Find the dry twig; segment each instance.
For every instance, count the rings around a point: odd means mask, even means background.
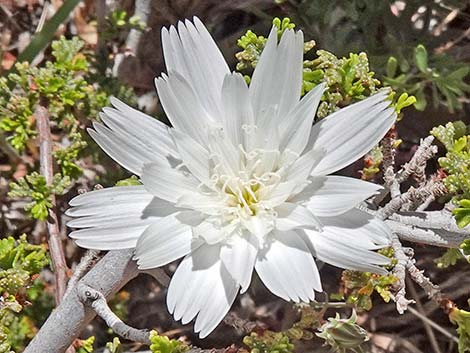
[[[399,211],[404,205],[409,204],[414,205],[418,205],[423,202],[432,195],[436,196],[439,195],[445,194],[447,190],[444,185],[440,182],[430,181],[423,186],[416,189],[412,187],[406,192],[399,196],[393,199],[381,209],[377,211],[377,216],[382,219],[387,219],[391,216]]]
[[[76,286],[72,291],[50,315],[46,321],[26,348],[24,353],[59,353],[63,352],[71,345],[74,340],[93,318],[96,314],[91,307],[85,307],[78,295]],[[78,282],[94,288],[99,288],[100,292],[106,297],[113,295],[129,281],[138,274],[137,266],[132,259],[133,254],[132,250],[118,250],[109,252]]]
[[[151,0],[136,0],[135,7],[134,16],[138,16],[140,21],[146,24],[148,23],[149,18],[151,10]],[[134,56],[137,52],[138,46],[142,35],[142,31],[135,29],[131,29],[125,43],[126,50],[130,52]]]
[[[396,150],[394,146],[396,139],[396,131],[392,128],[387,134],[382,141],[383,165],[384,176],[385,186],[389,188],[390,192],[392,198],[397,198],[400,194],[400,185],[396,178],[395,171],[395,158]]]
[[[54,195],[51,195],[51,200],[52,206],[49,212],[49,216],[47,220],[48,240],[49,248],[52,260],[55,277],[56,286],[55,297],[56,303],[59,304],[66,290],[67,276],[67,266],[64,254],[63,244],[60,238],[60,233],[58,219],[56,211],[56,199]],[[49,113],[43,105],[38,104],[35,110],[34,114],[37,121],[37,125],[39,134],[40,154],[40,172],[45,178],[47,185],[51,185],[53,181],[52,143],[49,119]]]
[[[406,299],[406,284],[405,286],[406,269],[409,258],[405,253],[399,239],[397,235],[392,233],[392,243],[391,243],[397,263],[393,270],[393,275],[398,279],[395,283],[393,287],[395,293],[393,298],[396,303],[396,307],[398,312],[402,315],[407,309],[409,304],[413,303],[415,301]]]
[[[442,353],[433,330],[432,329],[433,326],[430,323],[431,320],[426,317],[423,313],[423,307],[412,281],[409,278],[406,282],[410,292],[416,303],[417,312],[411,310],[413,307],[409,307],[410,312],[422,320],[424,328],[434,351],[434,353]],[[427,320],[423,319],[426,318]]]
[[[413,175],[420,184],[424,183],[426,179],[425,172],[426,165],[428,160],[434,156],[437,152],[437,146],[431,144],[435,141],[433,136],[429,136],[424,139],[422,139],[418,148],[409,162],[405,164],[399,172],[398,171],[396,177],[398,184],[403,182]]]
[[[132,341],[146,344],[150,344],[150,332],[147,330],[140,330],[129,326],[122,321],[110,308],[107,303],[106,299],[102,293],[85,284],[81,283],[77,286],[78,295],[81,301],[86,304],[91,306],[98,316],[100,316],[115,333],[124,338]]]
[[[85,254],[81,259],[68,283],[66,291],[64,297],[70,294],[71,290],[76,286],[78,282],[89,269],[92,265],[94,261],[98,258],[100,251],[98,250],[88,250]]]

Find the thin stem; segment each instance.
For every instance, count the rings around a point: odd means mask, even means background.
[[[394,257],[396,258],[397,262],[393,270],[393,274],[398,280],[394,283],[393,288],[395,293],[393,298],[396,304],[397,311],[402,315],[408,308],[409,304],[413,303],[413,301],[409,300],[405,297],[406,293],[406,287],[405,283],[406,271],[407,264],[409,261],[409,257],[405,253],[400,241],[396,234],[392,233],[392,242],[391,244],[394,251]]]
[[[135,9],[134,16],[138,16],[139,20],[147,25],[151,10],[151,0],[136,0],[135,5]],[[142,31],[134,28],[130,30],[130,31],[125,43],[126,49],[134,55],[137,53],[139,43],[142,35]]]
[[[55,284],[56,286],[55,297],[56,305],[60,303],[66,289],[67,275],[68,270],[64,254],[63,244],[60,238],[60,233],[58,219],[56,211],[56,199],[54,195],[51,195],[51,200],[52,206],[49,211],[49,216],[46,222],[48,234],[48,241],[55,277]],[[40,172],[45,178],[47,185],[51,185],[53,181],[52,143],[51,136],[49,118],[49,113],[43,105],[38,104],[35,110],[34,114],[36,118],[39,135],[40,153]]]
[[[435,353],[442,353],[434,333],[432,329],[432,327],[427,320],[423,320],[422,319],[425,330],[430,342],[433,349]],[[412,281],[408,279],[406,282],[407,282],[407,286],[410,292],[416,303],[417,310],[420,314],[424,315],[423,312],[424,312],[423,307],[415,288]]]
[[[441,333],[455,342],[458,343],[458,338],[440,326],[438,325],[433,321],[428,318],[412,307],[408,307],[408,309],[412,314],[416,316],[423,321],[426,321],[428,324]]]
[[[426,178],[425,175],[425,171],[426,165],[428,160],[434,156],[438,152],[437,146],[431,144],[435,141],[433,136],[429,136],[424,139],[422,139],[418,148],[409,162],[404,165],[401,170],[397,173],[396,178],[399,184],[408,179],[413,174],[420,184],[424,183]]]

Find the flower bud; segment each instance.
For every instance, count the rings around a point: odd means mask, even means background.
[[[347,319],[341,319],[338,313],[336,314],[335,318],[329,318],[327,322],[320,327],[320,332],[315,335],[322,338],[326,341],[325,343],[331,346],[334,352],[345,352],[347,349],[355,352],[362,352],[361,344],[369,340],[367,331],[360,326],[356,324],[357,316],[354,310],[351,317]]]

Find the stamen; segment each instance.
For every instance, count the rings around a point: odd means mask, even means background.
[[[255,202],[258,202],[259,201],[257,197],[251,187],[252,185],[247,186],[249,187],[245,187],[245,189],[247,192],[252,198]]]

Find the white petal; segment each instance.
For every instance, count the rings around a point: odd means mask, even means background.
[[[121,186],[106,188],[98,190],[91,191],[77,196],[69,201],[69,205],[74,207],[79,206],[87,206],[91,204],[107,204],[109,199],[111,198],[112,202],[127,202],[129,198],[129,194],[133,194],[134,198],[145,199],[149,201],[154,197],[148,193],[142,185],[137,185],[135,186]],[[70,210],[66,211],[69,212]]]
[[[353,162],[366,153],[381,140],[394,123],[396,118],[396,115],[393,108],[389,108],[390,102],[386,100],[388,92],[382,92],[340,110],[323,119],[314,125],[311,131],[309,146],[324,152],[325,155],[318,165],[314,168],[312,175],[326,175],[341,169]]]
[[[258,239],[258,241],[262,242],[264,238],[272,229],[272,223],[271,218],[267,218],[260,214],[261,215],[256,215],[248,217],[242,219],[242,223],[245,228]]]
[[[160,218],[176,210],[168,202],[155,198],[141,186],[126,186],[124,187],[116,187],[94,191],[78,196],[70,201],[71,208],[66,211],[66,215],[76,218],[68,222],[68,227],[79,228],[86,228],[72,232],[68,235],[75,240],[78,245],[86,248],[106,250],[130,248],[134,247],[138,238],[148,226]]]
[[[110,101],[119,109],[103,108],[104,114],[99,115],[108,127],[98,123],[93,123],[95,130],[88,129],[91,136],[106,153],[125,168],[134,173],[140,175],[143,164],[157,160],[165,161],[165,158],[169,156],[177,157],[174,143],[169,135],[167,126],[153,118],[137,111],[114,98]]]
[[[314,289],[318,291],[322,291],[320,279],[317,267],[307,246],[300,236],[292,230],[288,232],[273,232],[273,240],[267,249],[260,250],[255,266],[255,268],[261,280],[272,293],[286,300],[299,301],[307,302],[314,299]]]
[[[231,142],[222,135],[215,132],[209,135],[208,141],[211,151],[225,174],[237,175],[240,170],[241,159],[240,157],[241,151],[233,146]]]
[[[228,235],[223,227],[217,228],[212,222],[204,221],[202,223],[194,228],[194,237],[200,237],[205,240],[208,244],[213,245],[211,244],[216,244],[225,239]]]
[[[179,154],[184,164],[191,172],[195,176],[202,182],[207,182],[210,178],[210,160],[208,151],[189,136],[173,129],[172,134],[175,140]]]
[[[168,71],[173,71],[177,72],[184,77],[187,82],[192,86],[198,96],[198,100],[202,103],[206,111],[215,119],[219,118],[221,113],[220,94],[224,76],[229,73],[228,67],[220,51],[201,21],[195,17],[194,24],[186,20],[184,25],[181,21],[178,26],[178,32],[172,25],[169,31],[166,29],[162,29],[162,45],[166,64]]]
[[[315,115],[317,109],[321,98],[325,89],[325,84],[320,84],[305,95],[300,102],[299,101],[290,113],[280,122],[279,131],[283,132],[280,146],[281,150],[288,149],[294,153],[301,154],[304,150],[309,140],[310,133]]]
[[[106,250],[115,250],[133,248],[136,246],[137,240],[142,234],[148,226],[148,222],[143,222],[139,224],[130,224],[127,226],[114,226],[82,229],[71,232],[69,235],[75,242],[78,246],[89,249]]]
[[[359,240],[346,242],[361,231],[366,234],[370,234],[367,228],[363,228],[359,227],[354,229],[349,237],[343,237],[342,235],[349,231],[347,227],[341,229],[341,236],[334,229],[330,228],[325,231],[304,230],[304,238],[309,245],[314,256],[320,260],[341,268],[367,272],[371,272],[386,275],[387,271],[378,265],[390,265],[390,259],[380,254],[366,249],[363,244]]]
[[[244,146],[246,151],[251,151],[254,141],[250,141],[254,138],[254,134],[248,134],[242,127],[255,126],[254,117],[248,87],[242,75],[238,73],[234,73],[225,76],[224,82],[222,88],[222,102],[224,110],[223,119],[223,127],[226,135],[233,145],[237,147],[241,144]]]
[[[167,201],[146,194],[145,197],[129,196],[128,200],[122,201],[116,200],[103,203],[95,203],[91,202],[90,204],[71,208],[65,212],[67,215],[75,218],[68,222],[67,226],[74,228],[102,227],[115,226],[123,226],[130,225],[134,223],[152,223],[155,217],[164,217],[179,210]],[[148,202],[149,197],[152,197]]]
[[[259,196],[267,201],[262,201],[269,207],[275,207],[286,201],[292,194],[294,189],[299,185],[295,180],[290,180],[285,182],[281,182],[270,190],[266,191],[267,193],[266,197],[261,195],[261,191]]]
[[[371,250],[382,248],[390,245],[390,240],[391,232],[387,225],[382,221],[366,212],[358,209],[353,209],[341,215],[333,217],[321,217],[323,236],[336,240],[341,239],[344,243],[353,244],[358,247]]]
[[[239,286],[232,278],[225,267],[219,259],[220,247],[207,245],[200,247],[191,254],[185,257],[177,269],[171,280],[168,291],[167,300],[167,305],[169,310],[174,316],[176,320],[181,319],[183,323],[188,323],[197,315],[195,326],[195,331],[200,333],[200,337],[204,338],[219,324],[230,308],[238,292]]]
[[[160,163],[152,163],[150,164],[146,164],[143,169],[142,181],[147,191],[152,194],[158,197],[174,203],[178,201],[178,199],[186,193],[196,192],[199,184],[199,181],[188,173],[184,173],[180,170],[174,168],[170,168]]]
[[[160,219],[156,221],[149,226],[138,240],[134,258],[137,259],[137,263],[140,269],[146,269],[160,267],[178,259],[188,254],[202,244],[201,240],[193,238],[192,227],[190,224],[201,220],[201,216],[195,212],[188,211],[184,212],[179,212]]]
[[[251,280],[257,253],[258,251],[257,239],[250,233],[246,232],[246,234],[239,235],[235,235],[231,238],[229,243],[221,248],[221,252],[220,256],[222,261],[232,277],[241,287],[241,293],[244,293],[249,287]]]
[[[290,230],[296,228],[320,228],[321,224],[320,220],[309,210],[305,207],[294,203],[285,202],[274,209],[277,213],[276,224],[276,228],[281,231]]]
[[[170,72],[168,77],[165,75],[155,80],[155,83],[160,101],[164,110],[172,124],[174,128],[190,136],[198,142],[204,144],[207,138],[207,133],[210,126],[214,124],[214,120],[209,115],[209,114],[202,105],[194,90],[182,75],[176,72]]]
[[[288,170],[286,179],[295,181],[300,183],[306,181],[310,175],[314,167],[320,162],[322,155],[318,150],[311,149],[295,160],[295,162],[290,166]]]
[[[141,168],[144,163],[149,161],[142,158],[141,154],[131,145],[127,143],[118,137],[109,129],[98,123],[94,123],[93,125],[96,129],[97,126],[102,128],[100,133],[91,129],[86,129],[95,142],[113,159],[122,166],[131,172],[137,175],[141,175]]]
[[[142,112],[131,107],[114,97],[110,97],[110,103],[117,109],[103,108],[104,113],[117,125],[121,126],[122,129],[126,128],[126,131],[148,145],[154,146],[160,146],[161,148],[169,150],[172,154],[176,151],[175,148],[174,143],[169,133],[170,128],[165,124],[154,118]],[[158,135],[158,139],[154,138]]]
[[[317,216],[325,216],[323,217],[334,216],[343,213],[355,207],[361,202],[375,194],[383,188],[380,185],[353,178],[340,176],[328,176],[324,177],[312,177],[311,182],[308,186],[303,189],[300,193],[290,200],[292,202],[304,202],[307,207]]]
[[[277,28],[274,26],[271,31],[265,46],[253,74],[249,89],[252,100],[253,107],[258,128],[265,130],[271,128],[278,128],[279,122],[294,106],[299,101],[302,79],[303,51],[303,36],[302,32],[295,32],[292,30],[285,30],[278,46],[277,44]],[[275,107],[273,114],[264,114],[268,109]]]
[[[227,206],[224,202],[214,194],[210,194],[208,195],[197,192],[189,192],[189,191],[177,199],[176,206],[183,208],[195,209],[208,215],[219,215],[221,208]]]

